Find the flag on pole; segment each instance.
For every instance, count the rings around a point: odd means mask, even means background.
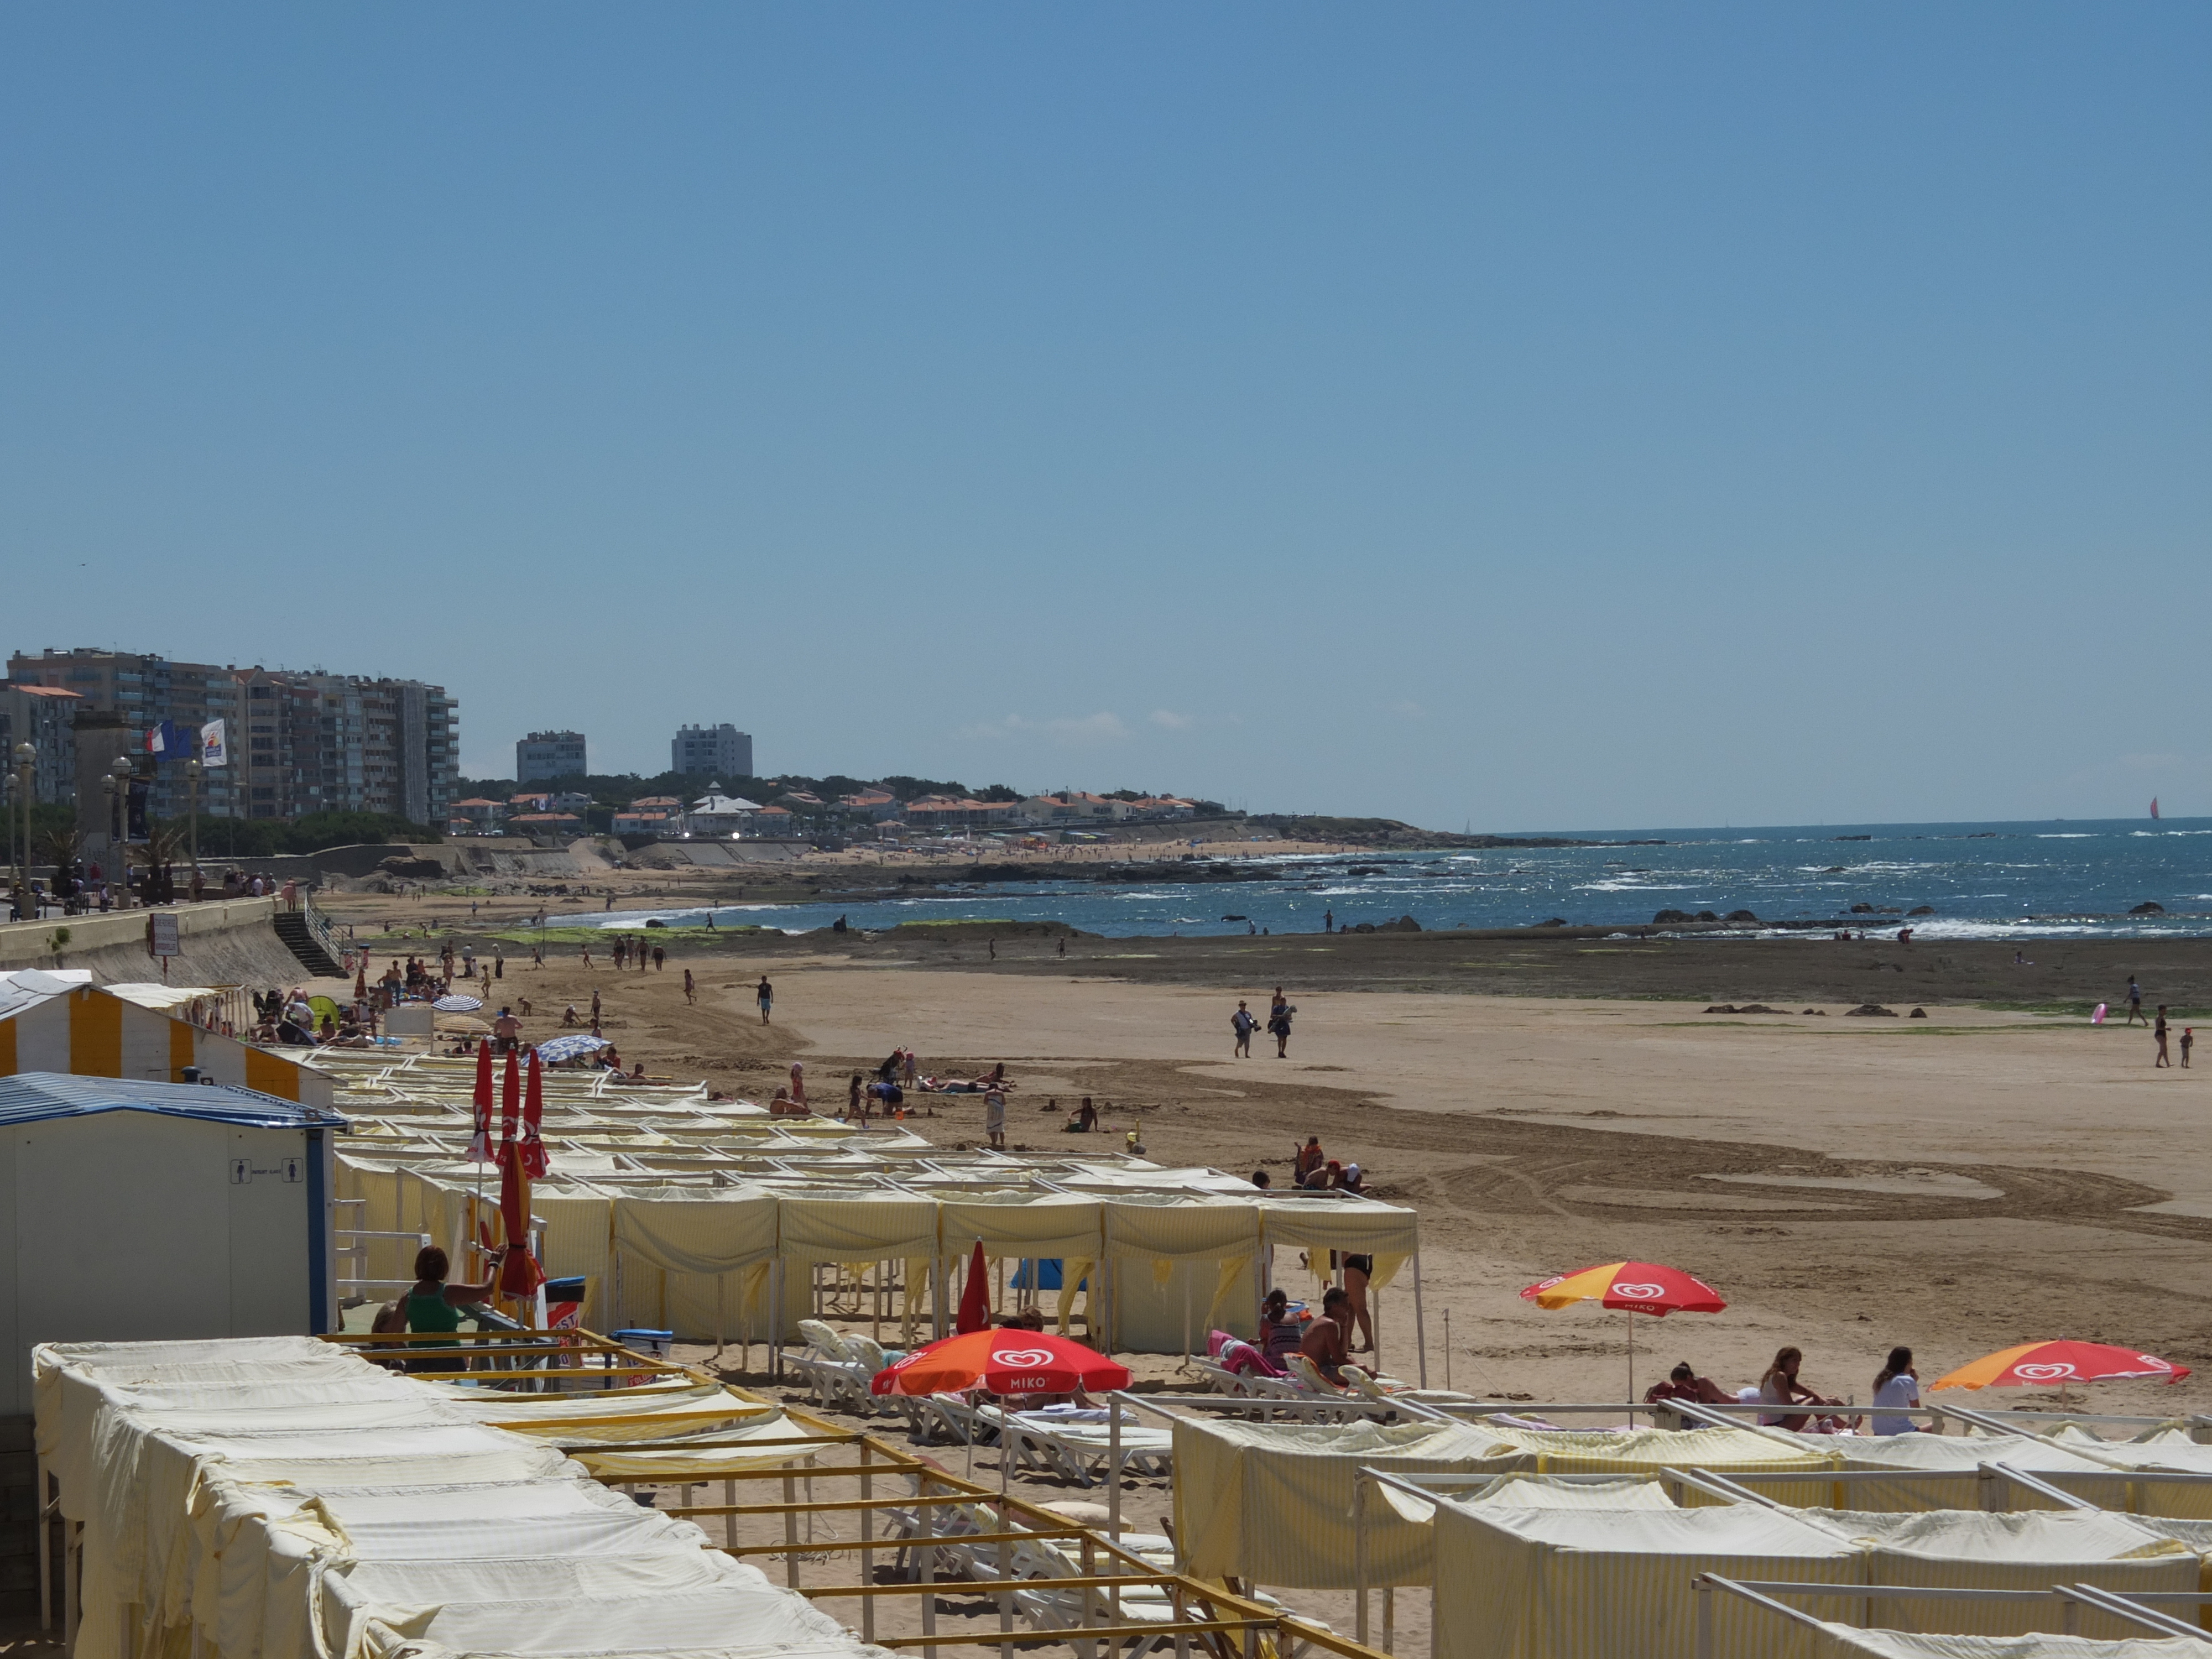
[[[219,718],[205,723],[200,729],[201,758],[204,766],[209,768],[223,768],[228,766],[228,757],[225,721]]]

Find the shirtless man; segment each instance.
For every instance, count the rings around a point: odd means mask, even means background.
[[[1330,1382],[1342,1383],[1340,1370],[1349,1353],[1346,1326],[1349,1317],[1350,1298],[1343,1289],[1333,1286],[1324,1294],[1322,1316],[1310,1322],[1299,1342],[1299,1349]]]
[[[503,1054],[519,1049],[520,1024],[509,1007],[502,1006],[499,1016],[494,1023],[495,1052]]]

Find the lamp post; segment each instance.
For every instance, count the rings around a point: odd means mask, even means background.
[[[128,876],[128,827],[127,817],[130,783],[133,769],[129,756],[118,754],[112,763],[109,787],[111,799],[112,848],[116,861],[115,882],[117,909],[131,908],[131,891]]]
[[[193,896],[198,897],[201,883],[198,849],[198,820],[203,764],[196,756],[186,762],[185,769],[189,787],[190,809],[190,854]]]
[[[18,744],[13,753],[16,770],[13,780],[20,816],[20,856],[17,870],[17,917],[29,920],[31,854],[30,844],[31,805],[34,796],[37,750],[28,741]]]

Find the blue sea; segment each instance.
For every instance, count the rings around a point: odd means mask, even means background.
[[[1933,913],[1911,919],[1917,938],[2174,937],[2212,931],[2212,819],[2137,821],[1855,825],[1557,832],[1580,841],[1661,844],[1281,857],[1221,854],[1222,860],[1266,871],[1261,881],[1108,883],[1073,880],[963,884],[956,894],[847,904],[725,905],[713,912],[716,926],[752,924],[800,933],[843,917],[853,928],[877,930],[910,921],[986,919],[1062,921],[1089,933],[1121,937],[1320,931],[1327,914],[1340,926],[1413,916],[1425,929],[1521,927],[1558,918],[1575,926],[1650,927],[1659,910],[1753,912],[1764,922],[1846,918],[1865,927],[1895,929],[1905,912],[1927,905]],[[676,927],[707,926],[705,909],[665,909],[548,916],[563,924],[635,929],[650,918]],[[2130,915],[2146,902],[2161,906],[2165,915]]]

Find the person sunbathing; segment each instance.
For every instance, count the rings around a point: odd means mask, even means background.
[[[811,1108],[805,1103],[793,1099],[786,1088],[779,1086],[770,1103],[770,1115],[811,1116]]]
[[[1652,1386],[1644,1396],[1645,1403],[1658,1403],[1669,1400],[1680,1400],[1700,1403],[1734,1403],[1734,1398],[1710,1379],[1698,1375],[1687,1362],[1680,1362],[1674,1367],[1668,1379]]]
[[[1299,1320],[1290,1315],[1287,1292],[1279,1287],[1271,1290],[1263,1302],[1259,1327],[1259,1349],[1264,1357],[1279,1366],[1284,1356],[1301,1348],[1304,1328]]]
[[[1759,1396],[1760,1402],[1773,1405],[1808,1404],[1824,1406],[1841,1406],[1845,1402],[1822,1395],[1799,1382],[1798,1374],[1802,1352],[1792,1345],[1778,1350],[1774,1361],[1760,1380]],[[1808,1413],[1773,1415],[1762,1413],[1758,1419],[1763,1426],[1778,1426],[1792,1432],[1803,1431],[1810,1419]]]
[[[1324,1294],[1322,1316],[1309,1322],[1297,1346],[1329,1382],[1342,1385],[1341,1368],[1350,1355],[1346,1327],[1349,1318],[1350,1298],[1341,1287],[1332,1287]]]

